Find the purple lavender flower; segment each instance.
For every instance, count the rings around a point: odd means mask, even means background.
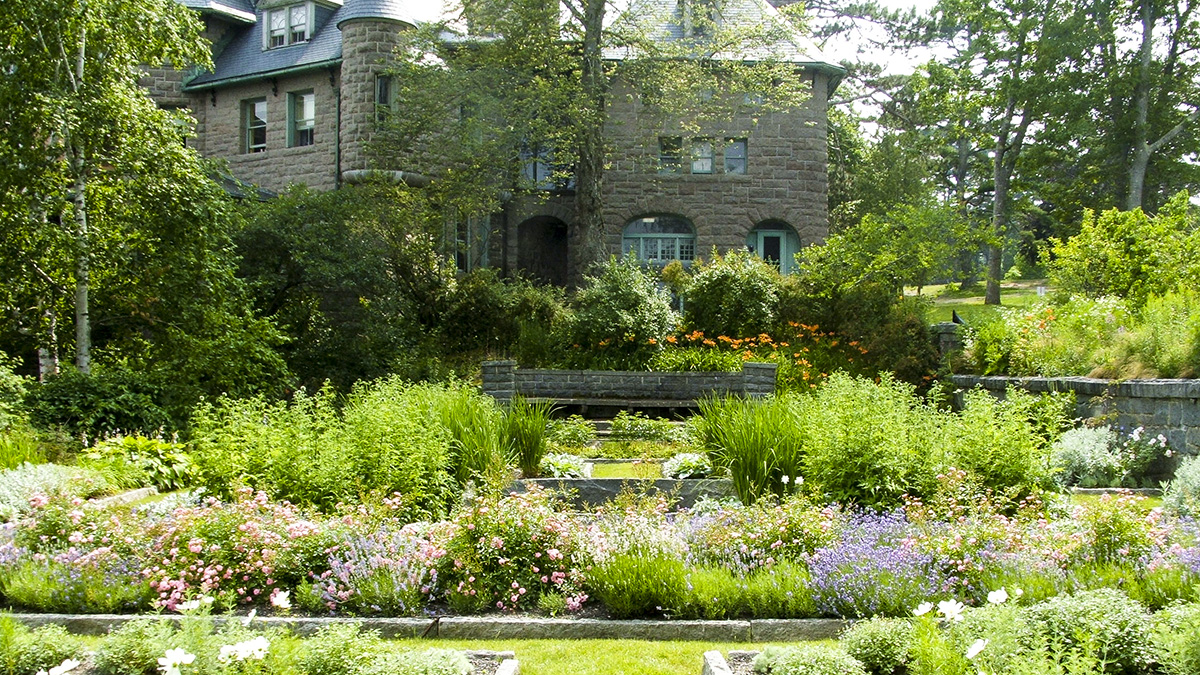
[[[812,591],[819,612],[825,615],[853,618],[881,615],[890,616],[907,616],[918,603],[931,597],[942,585],[935,572],[932,557],[919,551],[907,536],[908,523],[902,512],[886,513],[864,512],[851,517],[839,541],[816,551],[809,561]]]

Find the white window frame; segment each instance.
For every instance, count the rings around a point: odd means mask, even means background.
[[[314,19],[315,21],[313,2],[285,5],[269,9],[263,10],[263,50],[275,49],[297,44],[308,43],[312,38]]]
[[[241,122],[242,150],[243,154],[251,154],[263,152],[267,150],[266,140],[267,136],[267,116],[268,110],[266,97],[242,100]],[[255,143],[254,136],[257,130],[261,130],[262,138],[261,143]],[[263,114],[261,118],[255,114],[256,108],[261,103]]]
[[[288,93],[288,147],[297,147],[310,146],[315,143],[315,93],[311,90],[292,92]]]

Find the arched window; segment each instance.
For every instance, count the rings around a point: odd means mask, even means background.
[[[654,215],[631,220],[626,225],[623,231],[622,252],[632,253],[640,260],[657,264],[665,264],[674,260],[689,262],[695,258],[695,229],[689,220],[677,215]]]
[[[747,248],[765,260],[778,266],[781,274],[790,274],[794,266],[794,256],[800,249],[800,240],[793,228],[784,221],[776,220],[768,220],[757,225],[749,234],[746,241]]]

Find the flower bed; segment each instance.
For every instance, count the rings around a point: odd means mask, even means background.
[[[229,503],[206,499],[148,509],[38,496],[30,514],[6,529],[7,540],[0,548],[0,589],[9,605],[39,611],[88,612],[179,610],[197,596],[212,597],[218,609],[261,607],[264,611],[391,616],[532,612],[553,616],[568,615],[707,619],[902,616],[930,596],[981,606],[994,588],[1020,586],[1028,605],[1075,591],[1117,587],[1153,610],[1195,597],[1200,575],[1200,527],[1195,520],[1145,508],[1140,496],[1104,496],[1077,506],[1031,497],[1013,506],[973,487],[961,472],[940,476],[942,489],[927,503],[912,499],[893,511],[875,512],[816,503],[798,493],[780,503],[764,500],[751,507],[704,500],[688,511],[670,512],[666,498],[622,494],[612,504],[582,516],[570,516],[542,490],[506,495],[479,495],[444,522],[408,523],[394,517],[393,501],[349,507],[334,515],[317,515],[245,490]]]

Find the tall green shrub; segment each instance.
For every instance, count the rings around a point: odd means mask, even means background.
[[[808,398],[786,396],[764,399],[743,399],[734,397],[705,399],[700,402],[701,416],[694,422],[694,426],[714,466],[727,471],[732,478],[736,495],[743,503],[749,505],[768,495],[783,497],[792,492],[804,472],[805,446],[813,430],[805,423]]]
[[[596,267],[597,275],[586,277],[586,282],[573,299],[574,315],[564,324],[562,339],[566,346],[564,363],[573,367],[608,369],[644,369],[651,358],[662,349],[666,337],[676,326],[679,316],[671,309],[668,295],[631,255],[620,259],[614,257]]]
[[[414,518],[443,516],[458,490],[452,479],[451,432],[440,423],[439,408],[428,403],[446,396],[447,388],[433,385],[412,385],[393,379],[356,386],[340,411],[331,388],[310,396],[301,391],[291,403],[269,403],[261,399],[225,400],[198,408],[192,422],[192,454],[202,483],[211,493],[228,496],[239,484],[266,491],[274,497],[326,509],[373,491],[402,493],[406,512]]]
[[[898,504],[902,495],[928,495],[933,490],[944,453],[938,412],[919,401],[914,395],[912,387],[885,376],[877,383],[864,379],[856,379],[839,373],[831,376],[826,384],[817,390],[807,408],[807,422],[812,430],[808,438],[805,474],[815,488],[835,501],[885,507]]]
[[[777,270],[764,260],[748,251],[733,250],[723,256],[715,254],[711,262],[697,266],[684,296],[684,319],[687,330],[698,330],[712,337],[723,335],[734,338],[758,335],[770,331],[777,319],[779,288],[782,280]]]
[[[1153,216],[1148,216],[1139,209],[1132,211],[1108,210],[1098,215],[1087,210],[1079,234],[1064,241],[1054,240],[1048,266],[1051,282],[1065,293],[1097,297],[1112,295],[1127,299],[1135,306],[1142,306],[1151,295],[1160,295],[1179,288],[1194,287],[1200,282],[1200,229],[1190,210],[1188,193],[1182,192],[1174,197]]]

